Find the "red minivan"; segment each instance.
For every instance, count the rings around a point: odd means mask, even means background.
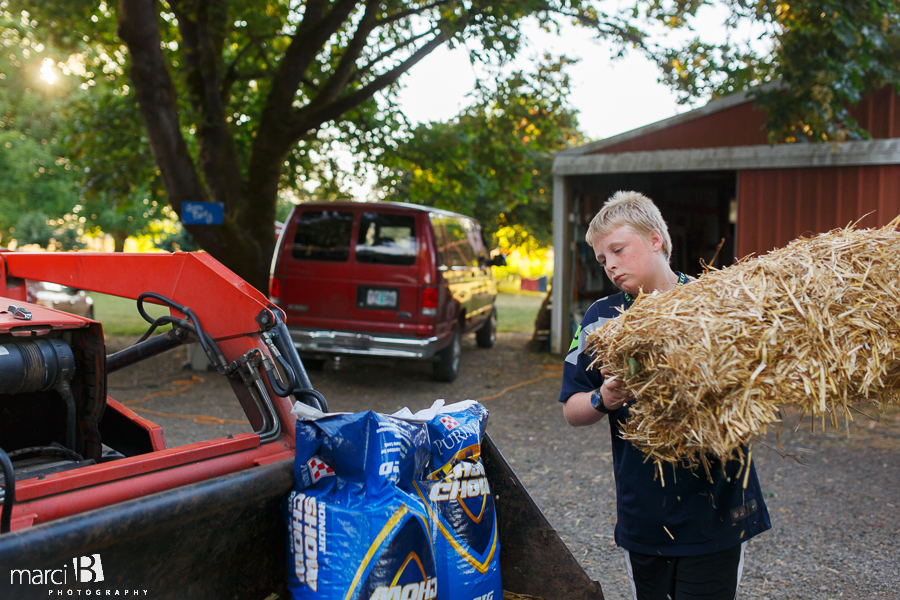
[[[434,360],[434,379],[453,382],[459,371],[462,335],[475,331],[478,346],[489,349],[496,339],[497,318],[494,303],[498,290],[490,266],[506,264],[502,255],[492,259],[488,256],[480,224],[468,216],[432,208],[402,203],[345,201],[301,204],[293,209],[280,235],[273,261],[270,280],[270,299],[284,309],[295,347],[308,364],[338,355],[359,355]]]

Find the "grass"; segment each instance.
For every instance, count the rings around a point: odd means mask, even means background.
[[[139,314],[134,300],[92,292],[89,296],[93,297],[95,319],[103,323],[104,335],[133,336],[140,336],[149,326]],[[515,332],[532,333],[534,329],[534,322],[545,294],[529,293],[524,294],[505,292],[500,292],[496,301],[498,316],[498,331],[503,332]],[[168,310],[146,302],[145,307],[150,316],[157,317],[168,313]]]
[[[499,292],[496,301],[496,305],[498,316],[498,332],[511,332],[534,333],[534,322],[545,294],[523,294],[504,292]]]
[[[94,318],[102,323],[105,336],[115,335],[122,336],[138,336],[144,333],[150,325],[138,313],[136,300],[92,292],[89,294],[94,302]],[[145,310],[153,317],[169,314],[168,309],[155,305],[145,303]]]

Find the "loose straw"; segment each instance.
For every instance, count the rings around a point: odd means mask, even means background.
[[[779,421],[780,405],[791,405],[823,422],[848,424],[857,405],[866,405],[880,412],[888,402],[897,402],[900,388],[900,234],[900,217],[881,229],[858,230],[851,226],[807,239],[802,238],[764,256],[745,259],[725,269],[709,271],[692,283],[668,291],[639,296],[632,308],[588,336],[588,349],[595,354],[594,368],[607,364],[612,374],[623,378],[637,399],[624,426],[624,436],[658,464],[670,462],[709,468],[707,457],[745,460],[740,448],[765,432],[768,424]]]

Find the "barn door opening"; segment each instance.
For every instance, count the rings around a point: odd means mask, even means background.
[[[692,276],[700,276],[706,263],[718,268],[733,264],[735,257],[736,195],[736,173],[732,171],[706,171],[702,172],[683,172],[607,174],[573,178],[573,196],[575,200],[576,219],[573,225],[573,316],[576,324],[593,301],[618,291],[608,280],[594,257],[593,251],[583,239],[592,218],[612,194],[620,190],[634,190],[649,196],[660,209],[673,241],[672,268]],[[721,251],[715,252],[721,243]]]

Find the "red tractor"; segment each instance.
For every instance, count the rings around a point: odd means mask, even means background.
[[[294,416],[289,412],[297,399],[327,412],[326,400],[312,387],[285,326],[282,310],[208,255],[199,253],[151,254],[46,253],[42,254],[0,252],[0,462],[3,468],[0,543],[0,598],[109,595],[161,598],[287,598],[285,528],[278,506],[293,485]],[[107,374],[176,347],[198,343],[217,372],[228,380],[254,431],[168,449],[162,429],[106,395]],[[598,583],[589,580],[487,436],[484,458],[496,504],[505,590],[554,598],[603,598]],[[101,322],[26,303],[26,280],[42,281],[134,299],[149,328],[135,345],[107,356]],[[165,306],[171,314],[154,319],[144,309],[145,302]]]

